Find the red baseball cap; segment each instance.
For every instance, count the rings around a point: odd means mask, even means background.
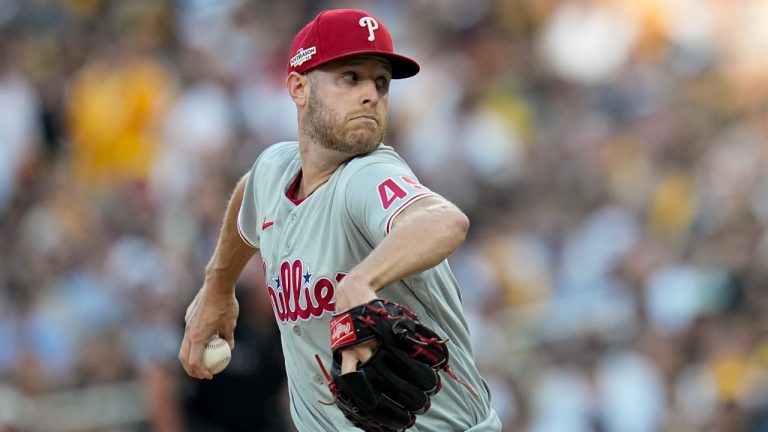
[[[294,71],[302,73],[337,59],[360,54],[371,54],[383,57],[390,62],[392,69],[392,79],[411,77],[419,72],[420,67],[413,59],[394,53],[392,38],[386,27],[366,11],[347,9],[322,11],[296,35],[292,44],[288,66],[288,73]]]

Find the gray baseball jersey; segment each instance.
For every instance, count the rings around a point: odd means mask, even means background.
[[[322,404],[333,400],[325,378],[315,359],[318,354],[327,368],[331,363],[329,322],[334,309],[334,297],[339,281],[380,243],[390,229],[394,218],[410,204],[434,193],[419,183],[407,165],[391,147],[382,145],[370,154],[354,158],[338,167],[329,180],[301,202],[289,198],[299,179],[301,165],[298,142],[285,142],[273,145],[262,153],[250,171],[238,220],[238,227],[244,240],[260,250],[267,289],[281,334],[293,419],[299,431],[358,430],[350,425],[337,407]],[[490,394],[474,363],[467,326],[462,313],[459,288],[445,260],[435,267],[385,287],[378,292],[379,297],[406,305],[427,325],[449,339],[450,365],[456,375],[476,391],[477,397],[441,371],[443,388],[432,400],[431,410],[417,419],[413,431],[499,431],[501,427],[498,417],[490,406]]]

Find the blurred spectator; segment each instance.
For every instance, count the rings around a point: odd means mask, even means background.
[[[72,143],[72,169],[76,181],[86,184],[96,189],[114,182],[139,182],[146,181],[152,168],[159,146],[159,120],[164,114],[173,90],[171,78],[159,62],[146,55],[118,45],[101,47],[97,57],[84,66],[74,77],[69,100],[69,125]]]
[[[7,40],[3,40],[0,44],[0,106],[4,107],[3,114],[0,118],[0,144],[3,148],[0,152],[0,217],[4,214],[20,183],[19,179],[26,165],[31,163],[33,158],[38,150],[41,136],[38,126],[39,101],[37,92],[22,70],[13,62],[15,46]],[[11,36],[6,34],[3,39]]]

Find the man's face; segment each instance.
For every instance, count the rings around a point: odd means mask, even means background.
[[[376,149],[383,139],[387,124],[388,89],[391,76],[389,63],[379,57],[364,55],[340,60],[321,67],[311,73],[311,90],[303,125],[306,134],[325,148],[356,155],[369,153]]]

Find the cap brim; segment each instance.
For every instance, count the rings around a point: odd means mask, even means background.
[[[333,61],[352,56],[369,54],[385,58],[390,64],[392,68],[392,79],[402,79],[411,77],[417,74],[420,70],[419,64],[415,61],[403,55],[372,50],[360,50],[362,51],[349,52],[327,59],[312,68],[316,68],[329,63]]]
[[[392,79],[399,79],[408,78],[417,74],[420,70],[419,64],[407,57],[396,54],[385,54],[387,55],[378,54],[386,57],[392,66]]]

